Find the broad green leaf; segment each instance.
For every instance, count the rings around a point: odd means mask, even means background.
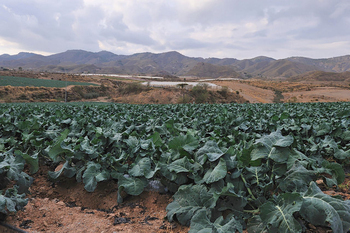
[[[190,154],[198,147],[198,143],[199,144],[197,139],[191,135],[187,134],[188,135],[181,135],[176,137],[169,141],[168,145],[170,149],[172,149],[175,151],[179,151],[180,155],[184,156],[184,155],[188,154],[186,152],[190,153]]]
[[[136,196],[140,195],[144,190],[144,188],[148,185],[147,180],[139,178],[132,177],[128,177],[121,175],[119,175],[118,180],[118,192],[122,191],[123,190],[128,194]]]
[[[6,209],[6,198],[2,195],[0,193],[0,213],[7,214],[5,207]]]
[[[25,194],[18,194],[16,187],[16,186],[13,188],[7,189],[4,195],[3,196],[0,190],[0,213],[7,214],[7,210],[8,211],[11,212],[15,212],[18,210],[22,209],[28,203],[28,199],[25,199]]]
[[[249,181],[250,185],[254,185],[255,184],[259,185],[261,183],[266,181],[266,179],[269,179],[268,174],[268,173],[271,168],[266,165],[267,164],[262,164],[261,166],[257,167],[256,166],[246,167],[244,170],[244,176],[247,181]]]
[[[260,216],[265,225],[269,228],[269,232],[288,233],[299,233],[303,231],[300,224],[293,216],[294,213],[299,211],[301,207],[302,203],[302,197],[297,193],[286,193],[281,195],[280,195],[279,199],[276,204],[270,201],[267,202],[260,207]]]
[[[15,155],[22,156],[26,162],[27,163],[30,165],[29,169],[32,174],[37,172],[39,169],[39,159],[38,154],[40,153],[37,153],[31,156],[26,153],[22,153],[21,151],[17,150],[15,151]]]
[[[96,148],[93,148],[95,147],[91,145],[90,140],[87,136],[86,136],[82,142],[80,144],[80,150],[85,153],[88,154],[91,159],[97,158],[98,154]]]
[[[150,136],[150,138],[153,142],[153,144],[157,147],[161,147],[163,144],[163,142],[161,138],[159,133],[157,132],[154,133],[154,134]]]
[[[316,132],[316,136],[320,136],[327,135],[332,129],[331,124],[329,123],[321,123],[323,124],[314,126]]]
[[[246,193],[240,190],[238,193],[235,192],[234,187],[232,183],[228,183],[227,186],[223,187],[221,191],[217,192],[218,191],[212,191],[214,192],[214,196],[215,198],[224,197],[219,199],[216,208],[218,211],[222,211],[229,210],[237,217],[241,217],[245,216],[244,209],[248,202],[247,199]],[[213,189],[213,184],[212,187]]]
[[[274,162],[282,163],[286,163],[288,160],[291,151],[289,148],[273,147],[258,146],[258,147],[252,150],[251,155],[251,160],[255,161],[256,160],[263,158],[264,159],[270,159],[276,161]]]
[[[178,173],[185,172],[190,172],[191,168],[191,164],[187,157],[182,157],[184,158],[178,159],[176,160],[167,166],[169,170],[169,171]]]
[[[252,216],[254,217],[249,218],[247,225],[247,229],[248,233],[268,233],[267,228],[265,225],[262,221],[259,215]]]
[[[210,184],[218,181],[226,176],[227,172],[226,161],[222,158],[221,158],[217,166],[213,169],[212,168],[207,171],[204,176],[203,181],[208,184]]]
[[[304,164],[306,160],[306,164],[310,159],[302,153],[294,148],[292,148],[289,155],[287,163],[287,168],[288,170],[292,168],[295,164],[297,161],[302,164]]]
[[[89,162],[85,171],[84,172],[83,177],[83,181],[85,185],[84,188],[89,192],[93,192],[95,189],[97,185],[97,182],[108,180],[110,176],[109,172],[108,172],[104,170],[101,171],[101,165],[93,162]]]
[[[224,152],[220,149],[215,141],[208,141],[203,147],[198,150],[196,154],[198,162],[202,164],[205,162],[206,158],[203,157],[206,156],[207,156],[208,160],[211,162],[215,161],[225,154],[225,152]]]
[[[30,187],[34,180],[34,179],[24,172],[21,172],[19,175],[19,176],[18,180],[16,184],[18,187],[17,186],[18,193],[28,193],[29,191],[29,187]]]
[[[310,170],[308,170],[298,163],[296,163],[286,174],[284,178],[279,182],[279,186],[278,186],[282,191],[287,192],[303,192],[307,190],[308,186],[309,183],[316,178],[315,175],[314,171]]]
[[[350,228],[350,202],[341,200],[330,196],[323,193],[318,187],[315,182],[311,182],[309,189],[303,195],[303,202],[300,211],[301,216],[307,221],[314,225],[327,226],[331,226],[333,232],[346,233]]]
[[[53,145],[49,148],[48,153],[49,157],[56,163],[56,162],[60,162],[61,160],[62,159],[57,156],[63,153],[73,153],[72,151],[65,149],[62,148],[61,144],[67,137],[70,131],[69,130],[68,128],[61,133],[61,135]]]
[[[124,141],[127,143],[127,144],[129,148],[132,152],[132,153],[136,153],[140,148],[139,138],[138,140],[138,138],[134,136],[130,136],[129,138]]]
[[[148,179],[152,178],[155,174],[155,173],[161,168],[157,167],[153,170],[152,169],[152,164],[150,159],[148,158],[142,158],[130,169],[128,173],[132,176],[137,177],[141,177],[143,176],[147,178]]]
[[[6,172],[6,175],[8,179],[17,181],[20,177],[20,173],[22,172],[24,168],[25,160],[20,156],[19,155],[15,156],[11,153],[8,153],[5,157],[5,159],[1,162],[0,163],[0,171],[3,170],[3,172]]]
[[[267,148],[270,148],[274,146],[281,147],[288,147],[292,144],[294,140],[292,136],[290,135],[286,136],[282,136],[281,132],[279,131],[275,131],[268,135],[266,135],[255,141],[257,142],[254,143],[263,145]]]
[[[138,177],[143,176],[149,172],[151,168],[151,160],[148,158],[142,158],[130,169],[128,173],[132,176]]]
[[[341,138],[346,141],[350,141],[350,130],[346,130],[346,131],[342,133]]]
[[[342,166],[343,165],[341,165],[337,163],[331,163],[326,160],[322,163],[323,168],[328,169],[330,170],[329,174],[333,176],[333,178],[337,181],[336,185],[343,183],[345,179],[345,172]]]
[[[243,227],[240,222],[239,222],[232,216],[225,219],[222,216],[216,219],[214,223],[211,222],[207,212],[206,209],[201,209],[194,215],[191,221],[191,223],[189,233],[206,233],[204,232],[212,233],[216,233],[241,232],[243,231]]]
[[[173,220],[176,215],[177,220],[183,225],[189,226],[191,220],[195,213],[203,208],[211,209],[215,207],[217,199],[213,195],[212,193],[208,192],[207,188],[203,185],[182,185],[174,195],[174,201],[167,206],[166,209],[168,213],[167,214],[169,221],[173,221]]]

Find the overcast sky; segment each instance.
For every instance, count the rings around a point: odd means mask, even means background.
[[[187,56],[196,57],[227,57],[240,59],[251,58],[262,55],[278,59],[293,56],[302,56],[314,58],[326,58],[350,54],[350,0],[344,0],[24,0],[0,0],[0,54],[16,54],[22,51],[39,53],[45,55],[62,52],[71,49],[81,49],[94,52],[105,50],[118,54],[123,54],[127,55],[142,52],[150,52],[159,53],[175,50]]]

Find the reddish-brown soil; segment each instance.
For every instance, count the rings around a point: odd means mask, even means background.
[[[7,217],[6,222],[7,223],[29,232],[92,232],[145,232],[149,233],[154,232],[187,232],[189,228],[180,225],[175,222],[171,223],[166,220],[166,207],[172,200],[171,194],[160,194],[154,191],[145,191],[138,197],[129,196],[125,198],[123,203],[117,203],[117,184],[113,181],[99,183],[97,188],[94,192],[90,193],[85,190],[83,183],[77,183],[74,178],[70,179],[63,179],[56,183],[49,180],[47,175],[48,167],[43,167],[39,172],[33,175],[35,180],[30,189],[29,201],[26,207],[20,211]],[[0,232],[14,232],[0,226]]]

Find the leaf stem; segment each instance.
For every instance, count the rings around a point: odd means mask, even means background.
[[[254,200],[256,200],[256,199],[251,190],[248,186],[246,181],[242,174],[241,173],[241,177],[243,181],[244,182],[249,194],[251,195]]]

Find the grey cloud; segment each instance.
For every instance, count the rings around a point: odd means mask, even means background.
[[[212,43],[209,43],[203,42],[190,38],[181,38],[172,40],[167,44],[170,50],[179,50],[194,49],[198,49],[211,47],[215,44]]]
[[[255,32],[249,33],[247,33],[242,37],[247,38],[254,38],[263,37],[267,37],[267,33],[268,33],[266,29],[262,29],[264,30],[260,30]]]
[[[137,1],[129,0],[118,5],[119,9],[106,8],[107,0],[96,1],[91,5],[84,3],[84,0],[67,0],[53,1],[31,0],[22,1],[16,0],[3,0],[0,6],[0,38],[19,44],[21,50],[33,51],[60,52],[69,49],[82,49],[94,51],[101,50],[100,42],[112,51],[132,53],[132,50],[142,51],[161,52],[169,50],[176,50],[198,55],[209,56],[216,54],[227,56],[236,54],[240,56],[256,55],[277,56],[282,57],[286,54],[301,53],[306,55],[321,54],[312,47],[335,42],[350,41],[350,33],[348,29],[350,18],[347,14],[350,10],[350,2],[346,0],[298,0],[292,1],[270,0],[263,1],[259,0],[222,0],[218,1],[150,0]],[[321,50],[333,56],[341,51],[341,47],[336,46],[334,50]],[[190,1],[195,4],[191,6]]]

